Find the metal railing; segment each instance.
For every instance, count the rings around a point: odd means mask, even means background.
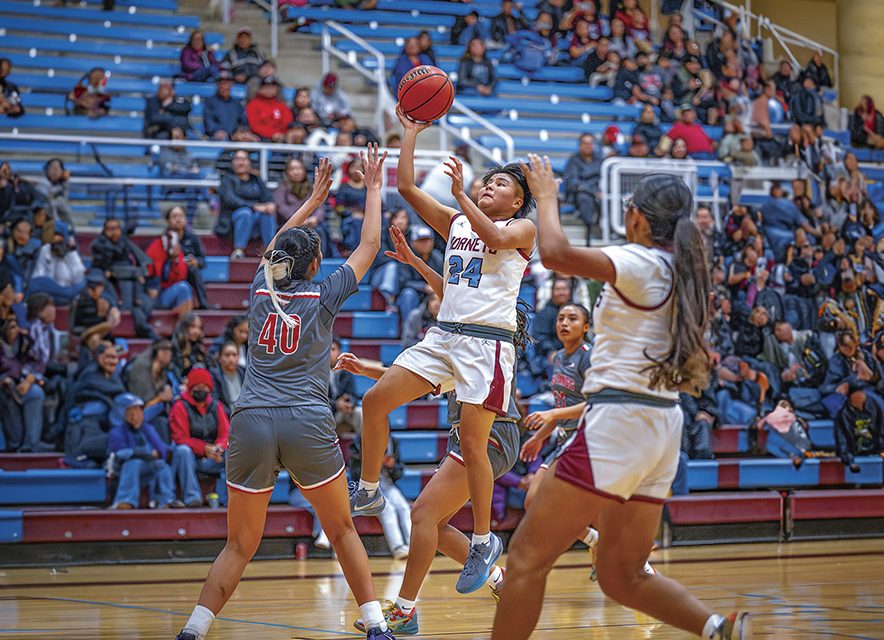
[[[259,174],[263,180],[267,181],[270,158],[274,153],[294,152],[338,156],[356,154],[365,149],[361,147],[274,143],[201,140],[165,140],[141,138],[127,138],[6,132],[0,132],[0,141],[5,140],[44,142],[75,143],[79,145],[144,146],[146,150],[162,147],[206,148],[215,149],[219,152],[232,149],[240,149],[257,152],[259,157]],[[449,151],[420,149],[415,151],[416,165],[435,166],[440,160],[448,157]],[[399,149],[386,149],[390,157],[399,157]],[[120,180],[129,180],[122,177],[104,176]],[[57,151],[48,155],[58,155]]]
[[[756,38],[761,38],[765,30],[777,41],[795,67],[800,68],[804,65],[797,59],[789,45],[795,46],[810,50],[828,53],[833,57],[833,79],[834,89],[840,96],[839,73],[839,55],[836,50],[792,30],[772,22],[767,16],[754,14],[751,10],[751,0],[744,0],[746,4],[736,5],[724,0],[709,0],[715,4],[739,14],[744,37],[751,37],[753,20],[755,24]],[[703,15],[694,13],[695,17],[699,17]]]
[[[330,71],[330,56],[333,56],[345,64],[351,67],[377,86],[378,96],[375,107],[375,126],[379,136],[385,130],[384,113],[395,120],[395,102],[386,85],[385,57],[379,50],[344,26],[334,21],[324,21],[321,37],[322,63],[323,76]],[[366,53],[374,58],[376,65],[375,69],[370,69],[361,63],[355,51],[345,52],[335,46],[332,37],[332,30],[364,49]]]
[[[367,41],[336,21],[324,21],[321,35],[323,68],[323,74],[330,71],[331,55],[354,69],[377,86],[378,93],[375,116],[376,129],[379,134],[385,130],[384,114],[395,121],[395,109],[396,99],[391,93],[387,85],[385,56]],[[448,137],[450,135],[460,139],[472,149],[491,162],[497,163],[501,161],[500,151],[496,148],[490,149],[478,143],[467,127],[454,127],[448,123],[446,116],[438,122],[440,126],[440,150],[447,155],[450,151]],[[479,128],[487,130],[501,138],[504,142],[505,154],[504,161],[511,162],[515,156],[514,140],[508,133],[459,101],[454,99],[452,109],[469,118]],[[363,49],[374,61],[374,69],[362,64],[356,51],[344,51],[334,45],[333,32],[349,40]]]

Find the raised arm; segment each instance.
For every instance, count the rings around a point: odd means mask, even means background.
[[[387,151],[379,156],[377,143],[368,145],[367,152],[360,152],[364,172],[363,177],[367,189],[365,211],[359,244],[349,257],[346,262],[353,270],[357,281],[361,280],[375,259],[380,248],[381,213],[381,190],[383,170],[383,163],[387,156]]]
[[[408,244],[403,232],[397,227],[391,226],[389,231],[395,251],[385,251],[385,255],[402,263],[413,267],[429,285],[437,296],[442,300],[444,289],[444,284],[442,276],[431,268],[429,265],[414,253]]]
[[[447,240],[451,219],[457,212],[453,209],[442,204],[416,186],[414,175],[414,153],[417,135],[432,123],[418,123],[411,120],[397,104],[396,111],[397,115],[405,130],[401,145],[400,154],[397,169],[397,188],[402,197],[416,210],[420,217],[443,237]]]
[[[322,205],[327,199],[332,180],[333,165],[329,157],[322,157],[319,166],[314,173],[314,179],[313,190],[310,197],[302,205],[283,225],[268,245],[265,253],[272,251],[280,235],[287,230],[302,225],[318,207]],[[262,267],[266,258],[261,261]]]
[[[529,154],[530,169],[525,163],[520,164],[537,203],[538,235],[539,250],[542,263],[547,269],[591,279],[614,283],[616,274],[613,264],[601,250],[584,247],[575,247],[570,244],[561,226],[558,208],[558,185],[548,157],[541,158],[533,154]]]
[[[448,161],[444,163],[447,168],[446,173],[452,180],[452,194],[471,223],[473,229],[482,241],[491,249],[497,250],[506,249],[520,249],[529,254],[533,247],[536,230],[532,221],[525,219],[518,219],[503,227],[499,227],[473,203],[464,191],[464,181],[461,161],[456,156],[450,156]]]

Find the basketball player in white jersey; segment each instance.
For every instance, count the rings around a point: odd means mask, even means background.
[[[505,587],[496,614],[492,640],[516,640],[530,637],[541,611],[546,578],[554,562],[592,522],[598,524],[598,582],[605,593],[619,603],[708,640],[747,640],[752,636],[747,613],[738,611],[726,617],[715,614],[675,581],[642,571],[678,464],[683,415],[677,399],[680,390],[697,394],[708,386],[710,365],[704,340],[711,283],[702,239],[691,219],[693,197],[685,184],[675,176],[651,173],[640,180],[626,210],[625,221],[628,244],[597,249],[570,246],[559,221],[556,180],[548,159],[531,155],[531,170],[522,168],[538,201],[539,249],[547,268],[605,282],[592,316],[595,335],[592,363],[584,384],[586,407],[575,436],[551,467],[510,543]]]
[[[445,163],[452,182],[452,193],[462,211],[444,206],[415,186],[413,154],[418,133],[430,125],[413,122],[397,107],[397,113],[405,130],[397,171],[399,192],[427,223],[447,240],[444,294],[436,327],[430,328],[423,341],[405,351],[363,399],[363,459],[361,480],[350,495],[353,515],[375,515],[385,507],[383,497],[378,491],[378,478],[389,435],[388,414],[396,408],[452,381],[461,407],[460,444],[470,492],[474,524],[469,556],[457,583],[458,592],[469,593],[482,588],[502,551],[502,543],[489,529],[494,476],[486,447],[495,416],[505,416],[513,387],[515,352],[513,337],[517,324],[516,306],[520,283],[535,242],[535,225],[523,217],[532,207],[532,197],[521,169],[514,164],[488,171],[476,204],[465,194],[461,162],[455,157]]]

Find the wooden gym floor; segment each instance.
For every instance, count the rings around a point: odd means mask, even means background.
[[[652,559],[660,572],[683,582],[714,609],[725,613],[739,606],[755,613],[755,637],[783,640],[808,640],[828,638],[884,639],[884,538],[876,540],[690,547],[655,552]],[[205,563],[93,566],[52,569],[0,569],[0,639],[173,639],[191,610],[209,565]],[[243,582],[210,633],[210,640],[259,639],[329,639],[361,636],[350,627],[358,613],[336,562],[325,560],[298,560],[252,562]],[[544,611],[534,638],[549,640],[669,640],[688,636],[609,602],[588,579],[588,553],[572,551],[561,558],[549,579]],[[421,635],[412,637],[462,640],[488,638],[495,608],[487,589],[464,597],[453,590],[458,570],[448,559],[438,558],[423,589],[420,606]],[[394,598],[405,563],[382,559],[371,560],[379,597]]]

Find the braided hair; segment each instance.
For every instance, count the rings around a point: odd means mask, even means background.
[[[291,329],[297,322],[284,311],[277,292],[278,288],[287,289],[294,280],[305,280],[310,265],[320,254],[320,238],[316,231],[308,227],[300,226],[285,230],[277,239],[274,249],[267,251],[263,257],[267,261],[264,265],[264,275],[269,295],[276,310],[283,322]]]
[[[528,346],[534,342],[534,338],[529,334],[530,324],[530,318],[529,314],[532,309],[530,305],[521,298],[517,299],[516,312],[516,329],[514,333],[514,345],[518,353],[522,353],[526,350]]]
[[[670,328],[673,339],[672,349],[661,361],[648,356],[654,363],[650,368],[650,389],[662,387],[672,390],[681,390],[698,396],[709,384],[710,362],[704,338],[708,322],[708,304],[711,282],[705,247],[699,231],[691,219],[693,204],[692,193],[679,177],[667,174],[653,173],[643,177],[637,185],[632,198],[632,205],[640,211],[648,221],[653,242],[658,246],[673,250],[673,292],[674,302]]]

